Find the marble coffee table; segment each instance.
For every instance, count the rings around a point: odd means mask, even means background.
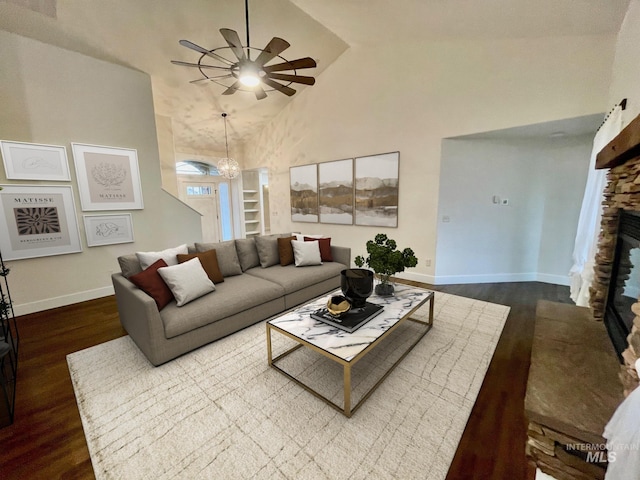
[[[419,288],[402,285],[397,285],[393,296],[386,297],[372,296],[367,299],[370,303],[382,304],[384,308],[381,313],[352,333],[311,318],[310,314],[325,306],[330,296],[341,294],[340,290],[327,294],[267,322],[266,327],[268,364],[292,380],[348,417],[354,413],[391,372],[430,330],[433,324],[434,292]],[[413,321],[425,326],[424,330],[419,334],[404,353],[364,395],[355,406],[351,407],[351,371],[354,365],[382,342],[405,321]],[[280,360],[301,347],[310,348],[343,366],[344,394],[344,402],[342,407],[336,404],[301,381],[279,367],[276,363]],[[273,330],[297,342],[295,346],[273,358],[271,335]],[[429,300],[429,311],[428,322],[412,318],[411,315]]]

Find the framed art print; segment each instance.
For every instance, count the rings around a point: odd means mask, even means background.
[[[130,149],[72,143],[72,147],[82,211],[111,210],[126,210],[143,209],[143,200],[138,161],[136,150]]]
[[[28,185],[1,185],[0,190],[0,249],[5,260],[14,260],[79,252],[82,251],[72,190],[72,186]]]
[[[83,217],[87,242],[88,247],[134,242],[134,237],[131,213],[125,214],[103,215],[84,215]]]
[[[301,222],[318,223],[318,187],[317,164],[307,165],[294,167],[290,167],[290,186],[291,208],[291,217],[293,222]]]
[[[320,223],[328,223],[349,225],[353,224],[353,201],[354,197],[353,184],[353,159],[342,160],[327,162],[318,164],[319,206],[319,219]]]
[[[70,173],[65,146],[60,146],[18,142],[0,140],[0,147],[7,179],[14,180],[70,181]]]
[[[398,199],[399,191],[398,187],[399,175],[399,152],[389,153],[355,158],[355,224],[366,226],[398,227]]]

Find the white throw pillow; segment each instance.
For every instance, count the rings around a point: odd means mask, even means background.
[[[322,264],[319,246],[319,242],[313,241],[306,242],[302,241],[292,240],[291,243],[293,247],[295,263],[296,267],[318,265]]]
[[[210,292],[215,290],[215,286],[208,277],[199,259],[197,257],[181,264],[159,268],[158,272],[174,295],[178,307],[182,306]]]
[[[143,270],[144,270],[161,258],[166,262],[168,266],[176,265],[178,264],[177,257],[178,254],[188,254],[187,244],[184,244],[176,247],[157,252],[136,252],[136,255],[140,263]]]

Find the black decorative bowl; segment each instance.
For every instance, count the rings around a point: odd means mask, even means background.
[[[365,306],[366,300],[373,292],[373,271],[366,269],[346,269],[341,271],[341,289],[344,296],[348,299],[351,304],[352,308],[361,308]]]

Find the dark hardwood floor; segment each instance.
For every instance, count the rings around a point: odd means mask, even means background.
[[[13,425],[0,429],[0,479],[93,479],[93,472],[66,362],[66,354],[126,335],[120,325],[114,296],[20,317],[18,321],[20,332],[19,364],[15,420]],[[447,480],[470,479],[533,480],[534,470],[526,462],[524,451],[526,428],[524,416],[524,399],[533,333],[535,305],[539,298],[569,303],[569,288],[547,284],[521,283],[481,284],[426,287],[452,294],[511,306],[511,310],[482,387],[468,422],[448,475]]]

